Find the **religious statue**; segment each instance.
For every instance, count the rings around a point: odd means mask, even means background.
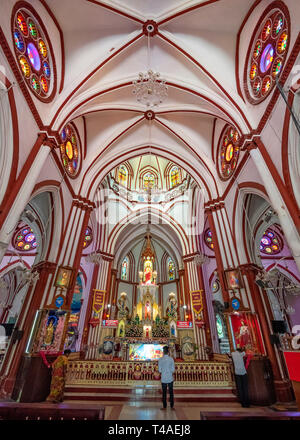
[[[136,314],[134,322],[136,325],[139,325],[140,321],[140,319],[138,315],[139,314]]]
[[[156,365],[154,371],[153,376],[154,380],[160,380],[161,376],[161,375],[158,370],[158,365]]]
[[[172,291],[169,295],[168,303],[166,311],[169,318],[176,318],[177,316],[177,301],[174,293]]]
[[[133,374],[133,378],[136,380],[141,380],[142,377],[141,368],[139,365],[136,365],[135,370]]]
[[[50,320],[49,321],[46,330],[46,336],[45,334],[44,344],[48,346],[52,344],[53,341],[54,331],[53,319],[52,319]]]
[[[151,285],[152,277],[152,270],[149,264],[147,265],[146,266],[147,262],[146,261],[145,266],[145,284],[149,285],[150,283]]]
[[[147,319],[151,320],[151,305],[149,300],[147,300],[145,304],[145,314],[144,319],[147,320]]]
[[[120,340],[118,337],[115,341],[114,348],[114,356],[118,358],[120,357],[121,351],[121,345]]]
[[[243,347],[250,348],[252,344],[251,343],[251,339],[249,329],[248,327],[242,319],[241,321],[241,325],[239,329],[239,332],[236,338],[237,346],[243,348]]]
[[[129,314],[129,309],[127,305],[127,295],[124,291],[123,294],[122,292],[118,301],[118,318],[127,318]]]

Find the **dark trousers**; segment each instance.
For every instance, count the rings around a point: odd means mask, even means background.
[[[249,375],[246,374],[242,375],[235,375],[236,382],[238,394],[239,399],[243,407],[245,407],[249,406],[249,402],[248,385],[248,376]]]
[[[167,388],[169,388],[170,399],[170,403],[171,409],[174,405],[174,397],[173,386],[173,382],[169,382],[171,383],[162,383],[162,391],[163,397],[162,395],[163,403],[163,407],[166,408],[167,406]]]

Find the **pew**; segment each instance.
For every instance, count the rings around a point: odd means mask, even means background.
[[[200,411],[200,420],[300,420],[300,412],[287,412],[289,411],[281,412],[241,412],[231,412],[223,411],[225,412],[220,412]]]
[[[78,420],[82,421],[95,420],[104,420],[105,414],[105,407],[89,408],[82,408],[51,406],[27,406],[19,404],[13,405],[0,404],[0,420],[41,420],[54,421]]]

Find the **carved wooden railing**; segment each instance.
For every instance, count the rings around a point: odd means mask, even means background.
[[[128,385],[148,384],[160,386],[160,377],[157,362],[133,362],[83,361],[69,361],[69,363],[66,380],[66,385],[109,385],[113,386]],[[175,387],[182,387],[191,386],[207,388],[212,387],[233,388],[233,378],[230,363],[216,362],[199,362],[181,362],[175,363],[174,384]]]

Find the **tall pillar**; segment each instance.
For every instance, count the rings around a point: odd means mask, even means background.
[[[25,351],[37,310],[43,308],[43,297],[42,293],[46,291],[53,282],[56,267],[56,263],[44,261],[33,267],[33,270],[39,273],[39,278],[34,286],[29,286],[26,295],[26,299],[23,304],[19,317],[15,325],[19,330],[23,331],[22,339],[14,342],[11,340],[2,365],[0,373],[4,380],[1,386],[0,394],[7,397],[12,393],[21,358]]]
[[[110,319],[113,319],[112,312],[112,308],[115,303],[116,305],[115,290],[116,290],[117,278],[118,270],[116,269],[111,269],[111,284],[110,293],[108,301],[108,304],[110,304]]]
[[[184,269],[182,269],[178,271],[179,280],[178,281],[178,292],[179,304],[182,308],[185,303],[184,298],[184,283],[185,273]]]
[[[212,298],[210,298],[210,292],[205,292],[205,286],[203,277],[202,266],[197,266],[198,272],[198,276],[200,288],[203,294],[202,296],[203,304],[203,317],[206,324],[205,326],[206,338],[208,346],[212,348],[213,351],[217,351],[217,347],[214,343],[217,339],[217,333],[216,328],[215,317],[212,302]]]
[[[107,298],[107,293],[110,289],[111,271],[112,264],[114,257],[108,254],[99,252],[102,257],[102,259],[97,272],[97,278],[94,289],[99,290],[105,291],[105,298]],[[103,313],[105,309],[105,304],[99,315],[100,321],[96,326],[90,325],[88,329],[87,344],[86,359],[97,359],[99,352],[99,347],[101,332],[101,324]],[[93,297],[93,291],[92,291],[89,299],[90,305],[89,303],[88,309],[90,314],[89,319],[91,318],[92,307]],[[105,303],[108,304],[107,299],[104,299]]]
[[[234,295],[241,299],[245,307],[248,308],[252,306],[251,302],[251,298],[244,287],[239,289],[239,292],[234,292],[228,288],[225,279],[225,270],[239,268],[240,263],[235,243],[233,239],[233,234],[230,226],[226,208],[223,201],[213,201],[208,202],[206,210],[213,237],[214,248],[219,278],[225,306],[225,308],[228,308],[230,300]]]
[[[72,269],[72,280],[66,292],[59,287],[53,285],[49,291],[45,300],[45,307],[47,308],[54,304],[57,297],[60,296],[64,297],[64,302],[62,309],[70,310],[72,295],[76,281],[76,277],[79,271],[86,228],[88,224],[91,212],[94,208],[94,204],[88,200],[77,196],[73,201],[63,234],[64,240],[57,257],[57,270],[61,267],[66,267]]]
[[[282,364],[283,360],[281,359],[276,347],[271,342],[270,335],[273,333],[270,320],[271,318],[268,314],[268,309],[265,302],[268,301],[267,294],[264,300],[264,293],[255,282],[257,273],[259,272],[259,268],[252,264],[245,264],[240,266],[241,271],[247,278],[249,287],[251,292],[255,310],[257,314],[261,328],[264,343],[268,358],[270,360],[274,376],[274,381],[275,389],[278,401],[290,401],[292,396],[292,387],[288,378],[285,374],[285,370]]]
[[[223,276],[224,270],[224,262],[227,268],[227,264],[224,252],[220,245],[221,245],[221,240],[219,227],[217,231],[216,224],[216,220],[214,217],[213,213],[216,209],[213,204],[206,206],[205,211],[207,216],[210,229],[212,233],[217,269],[217,270],[225,306],[229,304],[229,294],[226,287]],[[221,252],[222,249],[222,254]]]
[[[199,276],[195,259],[195,255],[182,257],[186,267],[187,283],[187,290],[188,294],[187,303],[187,307],[188,313],[191,318],[193,323],[194,333],[195,339],[198,346],[198,354],[200,360],[208,360],[208,355],[206,351],[206,347],[211,343],[210,335],[209,322],[205,320],[205,317],[208,317],[206,308],[206,303],[204,297],[204,291],[201,287],[201,283],[199,279]],[[202,298],[203,308],[200,314],[200,321],[204,321],[204,326],[198,326],[195,314],[192,308],[191,292],[195,292],[199,290]],[[208,334],[209,340],[207,337]]]
[[[56,145],[47,139],[47,135],[43,133],[44,134],[39,134],[36,142],[13,188],[7,189],[10,191],[9,196],[4,206],[1,206],[0,225],[0,262],[1,262],[22,213],[31,196],[33,190],[41,171],[50,152]]]
[[[73,203],[63,236],[64,240],[60,249],[58,249],[58,255],[55,262],[42,262],[32,268],[35,271],[39,272],[40,275],[34,286],[29,286],[22,309],[22,310],[16,325],[18,329],[24,331],[23,336],[20,342],[10,343],[2,369],[3,375],[8,377],[11,390],[13,386],[20,363],[21,358],[25,351],[36,313],[39,309],[56,309],[55,300],[58,296],[64,297],[64,302],[60,309],[69,311],[71,306],[72,296],[80,263],[84,239],[84,232],[86,228],[91,210],[93,206],[89,201],[77,198]],[[69,287],[66,291],[54,285],[59,266],[68,267],[72,270],[73,274]]]

